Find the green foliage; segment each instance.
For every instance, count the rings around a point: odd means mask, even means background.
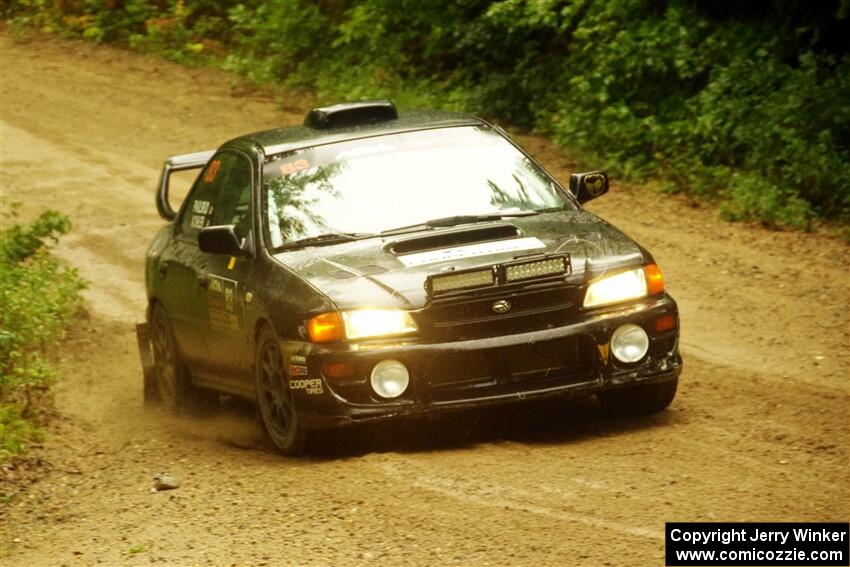
[[[9,457],[25,452],[29,443],[42,441],[44,432],[33,422],[32,416],[24,416],[21,405],[14,403],[0,402],[0,462],[6,461]]]
[[[53,370],[45,358],[46,349],[54,345],[62,338],[65,328],[79,310],[81,301],[79,293],[85,286],[76,271],[65,267],[47,252],[48,243],[55,241],[71,227],[67,217],[54,211],[46,211],[29,225],[14,224],[0,231],[0,351],[0,461],[24,450],[28,442],[39,439],[38,420],[48,388],[54,377]]]
[[[295,0],[282,0],[277,2],[262,3],[254,7],[237,4],[230,9],[227,15],[230,22],[235,49],[229,52],[225,61],[225,68],[242,73],[257,82],[281,81],[290,85],[309,83],[315,76],[314,70],[322,63],[316,56],[317,39],[329,28],[329,23],[316,6],[309,4],[302,4]]]
[[[66,215],[50,210],[45,212],[32,223],[26,226],[15,224],[4,232],[2,242],[0,246],[0,258],[7,264],[19,263],[33,256],[46,246],[45,239],[56,243],[59,235],[66,234],[70,228],[70,222]]]
[[[850,0],[750,2],[691,0],[571,0],[320,0],[253,0],[214,2],[207,0],[79,0],[73,3],[48,0],[23,0],[4,13],[11,21],[103,41],[120,41],[188,63],[215,63],[257,81],[313,90],[320,102],[390,96],[401,106],[431,106],[466,110],[546,133],[574,151],[589,156],[614,173],[632,179],[660,178],[665,188],[719,201],[726,218],[760,220],[768,225],[808,228],[817,216],[850,222],[850,54],[843,31],[850,17]]]
[[[810,205],[793,191],[771,183],[763,177],[750,174],[732,174],[728,179],[728,199],[721,204],[720,210],[723,217],[729,220],[759,220],[771,226],[789,226],[809,230],[812,211]]]

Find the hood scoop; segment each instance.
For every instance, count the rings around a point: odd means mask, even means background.
[[[508,223],[501,223],[475,227],[454,228],[424,235],[420,234],[395,239],[385,244],[383,248],[389,252],[398,255],[448,248],[481,242],[485,242],[516,238],[522,235],[520,228]]]

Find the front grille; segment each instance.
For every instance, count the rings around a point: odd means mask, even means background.
[[[456,401],[530,391],[596,380],[596,351],[594,341],[589,337],[579,336],[469,352],[461,352],[442,355],[435,359],[428,371],[428,381],[432,402]]]
[[[435,341],[451,341],[532,331],[564,325],[575,317],[579,293],[579,287],[566,285],[559,281],[533,285],[521,285],[503,286],[435,300],[416,316],[422,334]],[[502,312],[495,312],[494,305],[498,302],[508,302],[511,308]]]

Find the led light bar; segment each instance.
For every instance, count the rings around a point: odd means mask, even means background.
[[[566,257],[558,257],[542,260],[505,266],[505,278],[507,282],[511,282],[550,275],[557,275],[567,273],[569,268]]]
[[[495,282],[494,270],[490,269],[486,269],[468,272],[438,276],[431,279],[431,293],[443,293],[460,289],[487,286],[493,285]]]

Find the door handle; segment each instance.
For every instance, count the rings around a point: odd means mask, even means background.
[[[198,277],[197,275],[197,282],[200,288],[207,288],[208,284],[208,279],[207,277],[203,275],[199,275]]]

